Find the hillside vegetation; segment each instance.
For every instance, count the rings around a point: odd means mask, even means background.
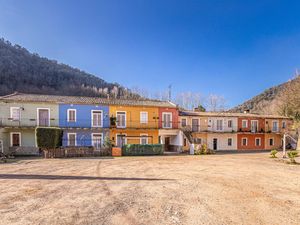
[[[238,106],[231,109],[230,112],[242,112],[246,110],[251,110],[249,111],[253,113],[264,114],[274,114],[288,116],[297,119],[300,114],[300,76],[298,76],[293,79],[287,82],[274,87],[269,88],[262,93],[258,95]]]
[[[114,97],[135,98],[139,98],[139,96],[130,92],[130,91],[116,83],[109,83],[100,78],[93,75],[67,65],[59,63],[56,61],[41,57],[37,54],[30,53],[28,50],[18,45],[12,45],[10,42],[0,39],[0,95],[10,94],[16,91],[26,93],[48,94],[61,95],[90,96],[99,96],[106,97],[108,94]]]

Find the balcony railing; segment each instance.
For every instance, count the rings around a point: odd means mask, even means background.
[[[38,120],[34,118],[22,118],[19,120],[14,120],[11,118],[0,118],[0,127],[44,127],[53,126],[51,127],[74,128],[105,128],[128,129],[158,129],[160,128],[158,120],[154,121],[149,121],[145,123],[142,123],[138,120],[127,120],[122,122],[116,121],[113,123],[108,119],[104,119],[98,122],[92,121],[89,119],[82,119],[74,121],[69,121],[66,119],[52,119],[54,118],[44,120],[40,119]],[[169,128],[175,128],[174,124],[172,122],[163,124],[163,125],[167,125],[166,129]]]
[[[251,127],[243,128],[236,126],[229,127],[225,126],[189,125],[184,126],[181,122],[166,121],[150,120],[144,124],[139,120],[128,120],[121,122],[116,120],[113,124],[109,119],[104,119],[96,123],[92,123],[91,119],[82,119],[74,121],[67,121],[67,119],[56,119],[52,118],[48,119],[40,119],[38,120],[34,118],[22,118],[19,120],[14,120],[11,118],[0,118],[0,127],[46,127],[50,126],[54,127],[71,128],[105,128],[128,129],[172,129],[183,128],[191,132],[207,132],[230,133],[238,132],[257,133],[280,133],[284,132],[288,130],[288,128],[277,127],[277,129],[267,126],[262,128],[258,127]]]
[[[43,127],[54,126],[58,126],[58,121],[54,119],[50,118],[51,119],[39,119],[39,120],[32,118],[23,118],[19,120],[15,120],[11,118],[0,118],[0,127],[37,127],[39,126]]]
[[[183,126],[181,123],[179,127],[179,128],[183,129],[183,130],[196,133],[199,132],[207,132],[226,133],[242,132],[247,133],[280,133],[286,131],[286,128],[271,129],[265,128],[253,127],[243,128],[236,126],[229,127],[223,126],[217,127],[219,126],[214,126],[194,125],[189,125]]]

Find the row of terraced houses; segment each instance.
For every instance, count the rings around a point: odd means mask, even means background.
[[[19,154],[34,154],[38,152],[35,131],[36,127],[58,127],[63,129],[63,146],[91,146],[95,149],[100,149],[104,142],[105,138],[110,140],[114,146],[121,146],[125,144],[163,144],[166,151],[189,151],[191,144],[206,144],[210,149],[219,150],[262,150],[280,148],[282,144],[282,134],[288,130],[292,123],[290,119],[285,117],[268,115],[260,115],[247,113],[203,112],[180,110],[174,103],[162,101],[113,99],[92,97],[41,95],[15,93],[10,95],[0,97],[0,151],[6,152],[13,149]]]

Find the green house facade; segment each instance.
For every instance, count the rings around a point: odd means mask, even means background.
[[[36,127],[50,127],[48,126],[57,127],[58,125],[58,104],[54,103],[44,102],[27,102],[23,100],[25,99],[19,100],[15,97],[13,100],[11,96],[5,96],[0,98],[0,151],[6,153],[14,151],[17,155],[36,155],[39,151],[37,147],[36,142],[35,131]]]

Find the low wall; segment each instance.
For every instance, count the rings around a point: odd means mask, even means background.
[[[62,148],[52,149],[44,149],[43,151],[45,159],[46,158],[58,158],[77,157],[86,157],[105,156],[111,156],[111,149],[109,148],[95,149],[92,147],[60,147]]]
[[[38,147],[30,147],[21,146],[17,147],[9,147],[9,154],[15,155],[18,156],[36,156],[40,155],[40,152]]]

